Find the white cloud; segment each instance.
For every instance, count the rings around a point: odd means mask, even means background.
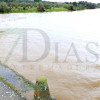
[[[43,0],[45,1],[49,1],[56,2],[54,1],[61,2],[66,2],[64,1],[70,2],[77,1],[75,2],[81,1],[85,1],[97,3],[100,3],[100,0]]]

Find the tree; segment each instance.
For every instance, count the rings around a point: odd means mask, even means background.
[[[0,4],[0,12],[5,13],[3,12],[8,12],[9,10],[9,8],[7,4],[8,3],[2,2]]]
[[[76,6],[77,6],[77,2],[73,2],[73,5]]]
[[[37,10],[41,12],[44,12],[45,11],[44,6],[42,3],[39,3]]]
[[[51,4],[49,3],[44,3],[44,8],[47,9],[51,9]]]
[[[69,10],[71,11],[75,11],[74,6],[72,5],[70,5]]]
[[[96,7],[97,6],[93,3],[87,3],[86,8],[89,9],[95,9]]]
[[[43,0],[34,0],[34,2],[41,2]]]

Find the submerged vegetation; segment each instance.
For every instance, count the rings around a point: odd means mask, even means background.
[[[18,0],[0,0],[0,13],[13,13],[13,12],[15,13],[20,12],[18,13],[23,12],[23,13],[26,12],[42,12],[46,11],[44,12],[60,11],[74,11],[78,10],[91,9],[100,8],[100,4],[98,3],[99,4],[90,3],[85,1],[75,2],[67,2],[61,3],[53,2],[49,2],[38,0],[30,1],[32,0],[28,1],[30,0],[20,0],[22,1]]]

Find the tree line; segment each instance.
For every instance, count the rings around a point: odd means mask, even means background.
[[[36,12],[51,11],[57,11],[55,10],[60,11],[64,11],[62,10],[67,11],[73,11],[78,10],[91,9],[100,8],[100,3],[97,4],[84,1],[74,2],[66,2],[62,3],[54,2],[49,2],[38,0],[31,1],[29,0],[0,0],[0,11],[1,13],[10,12]]]

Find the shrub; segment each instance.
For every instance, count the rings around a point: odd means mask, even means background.
[[[44,12],[45,11],[44,6],[41,2],[40,4],[39,2],[37,10],[40,12]]]
[[[71,11],[75,11],[74,6],[72,5],[70,5],[69,10]]]
[[[10,9],[9,8],[7,4],[8,3],[2,2],[0,4],[0,12],[3,13],[5,12],[9,12]]]
[[[34,2],[41,2],[43,0],[34,0]]]
[[[20,2],[18,6],[23,8],[23,10],[26,10],[28,6],[27,3],[23,2],[21,4]]]
[[[68,10],[69,6],[68,4],[64,4],[63,6],[66,10],[67,8]]]
[[[64,4],[63,7],[71,11],[75,11],[74,6],[71,4]]]
[[[48,3],[44,3],[44,8],[47,9],[51,9],[51,4]]]
[[[95,9],[96,7],[96,5],[92,3],[87,3],[86,8],[89,9]]]

